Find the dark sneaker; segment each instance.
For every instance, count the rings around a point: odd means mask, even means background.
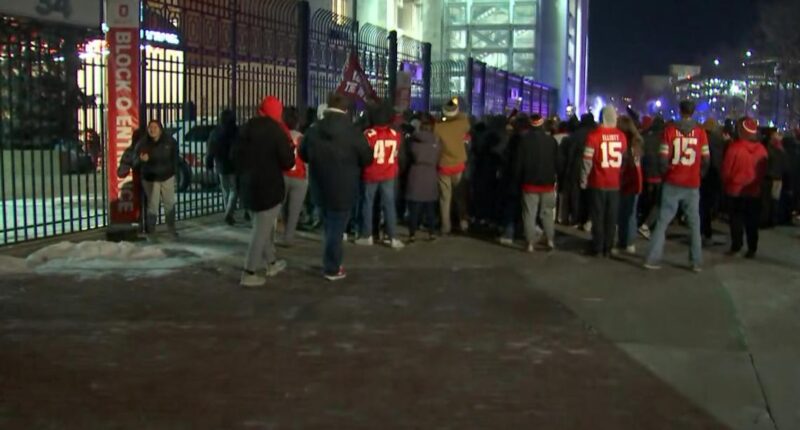
[[[745,258],[748,259],[754,259],[756,255],[756,251],[752,251],[750,250],[745,254]]]

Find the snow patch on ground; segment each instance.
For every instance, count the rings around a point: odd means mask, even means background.
[[[0,275],[22,275],[27,274],[76,276],[81,279],[96,279],[108,276],[126,279],[149,278],[165,276],[185,268],[202,263],[226,258],[239,253],[238,249],[210,245],[175,242],[156,244],[138,244],[126,242],[88,241],[78,243],[62,242],[43,248],[31,254],[25,259],[6,256],[0,256]]]
[[[26,274],[31,273],[31,269],[28,265],[25,259],[9,256],[4,255],[0,255],[0,275],[6,275],[4,276]]]

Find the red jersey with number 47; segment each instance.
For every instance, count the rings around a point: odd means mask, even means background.
[[[367,129],[364,133],[368,143],[373,152],[373,160],[372,164],[366,167],[363,172],[363,180],[370,183],[386,181],[396,178],[398,171],[398,153],[401,140],[400,134],[395,130],[387,126],[381,126]]]
[[[619,190],[621,181],[621,170],[623,163],[623,157],[627,150],[628,143],[625,134],[617,128],[598,127],[588,135],[583,157],[585,161],[592,161],[592,166],[587,183],[588,188],[607,190]]]
[[[700,126],[694,126],[688,133],[680,130],[676,125],[670,125],[665,129],[660,150],[660,156],[667,159],[669,168],[664,177],[665,182],[676,186],[688,188],[699,188],[701,181],[701,167],[703,159],[707,159],[710,155],[708,141],[706,133]]]

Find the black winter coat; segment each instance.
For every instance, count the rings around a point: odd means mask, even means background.
[[[412,160],[406,186],[406,200],[418,202],[432,202],[437,201],[439,196],[437,167],[442,148],[442,144],[432,132],[420,130],[409,139],[408,147],[410,151]]]
[[[644,144],[644,153],[642,159],[643,178],[661,178],[663,175],[660,169],[660,148],[662,143],[664,127],[660,125],[655,125],[643,136]]]
[[[327,111],[324,118],[308,129],[301,144],[299,153],[302,160],[308,163],[312,198],[324,210],[343,212],[351,210],[356,200],[362,169],[373,162],[373,154],[364,136],[350,121],[347,114],[334,111]]]
[[[133,166],[134,169],[139,168],[141,173],[141,178],[146,181],[157,182],[165,181],[176,175],[179,157],[177,141],[163,132],[158,141],[154,141],[149,135],[145,135],[136,146],[134,152],[136,157]],[[147,162],[141,160],[141,155],[146,153],[149,157]]]
[[[238,127],[234,124],[218,125],[210,134],[207,145],[206,166],[209,170],[214,169],[219,173],[226,175],[235,174],[235,167],[232,158],[232,151],[233,147],[239,138],[239,132]]]
[[[595,127],[588,124],[582,124],[578,130],[563,139],[561,144],[558,148],[563,165],[561,172],[559,184],[559,189],[563,192],[578,189],[580,183],[582,164],[583,166],[583,154],[588,136]]]
[[[295,160],[292,142],[287,132],[275,121],[266,117],[255,117],[248,121],[241,131],[240,138],[234,150],[234,162],[238,176],[239,194],[242,204],[246,209],[256,212],[272,209],[283,202],[285,194],[285,187],[283,171],[293,167]]]
[[[564,162],[559,152],[559,145],[553,137],[545,133],[541,127],[537,127],[521,135],[519,141],[514,160],[514,176],[516,184],[520,186],[525,185],[545,186],[554,185],[563,170]]]

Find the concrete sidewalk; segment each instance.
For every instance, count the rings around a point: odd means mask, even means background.
[[[346,263],[350,278],[332,285],[319,277],[319,243],[311,238],[281,253],[291,267],[263,290],[245,291],[236,286],[248,230],[190,224],[179,244],[187,249],[215,248],[215,258],[160,278],[78,280],[72,276],[27,275],[0,281],[0,428],[433,428],[682,429],[687,428],[800,429],[800,374],[798,242],[792,229],[764,233],[763,258],[755,261],[724,259],[721,248],[708,251],[706,271],[698,275],[674,266],[655,273],[638,269],[638,260],[593,260],[579,255],[583,241],[570,230],[559,237],[560,252],[531,255],[473,238],[452,237],[433,243],[419,243],[399,252],[380,247],[346,247]],[[669,262],[685,263],[687,247],[673,239],[666,254]]]

